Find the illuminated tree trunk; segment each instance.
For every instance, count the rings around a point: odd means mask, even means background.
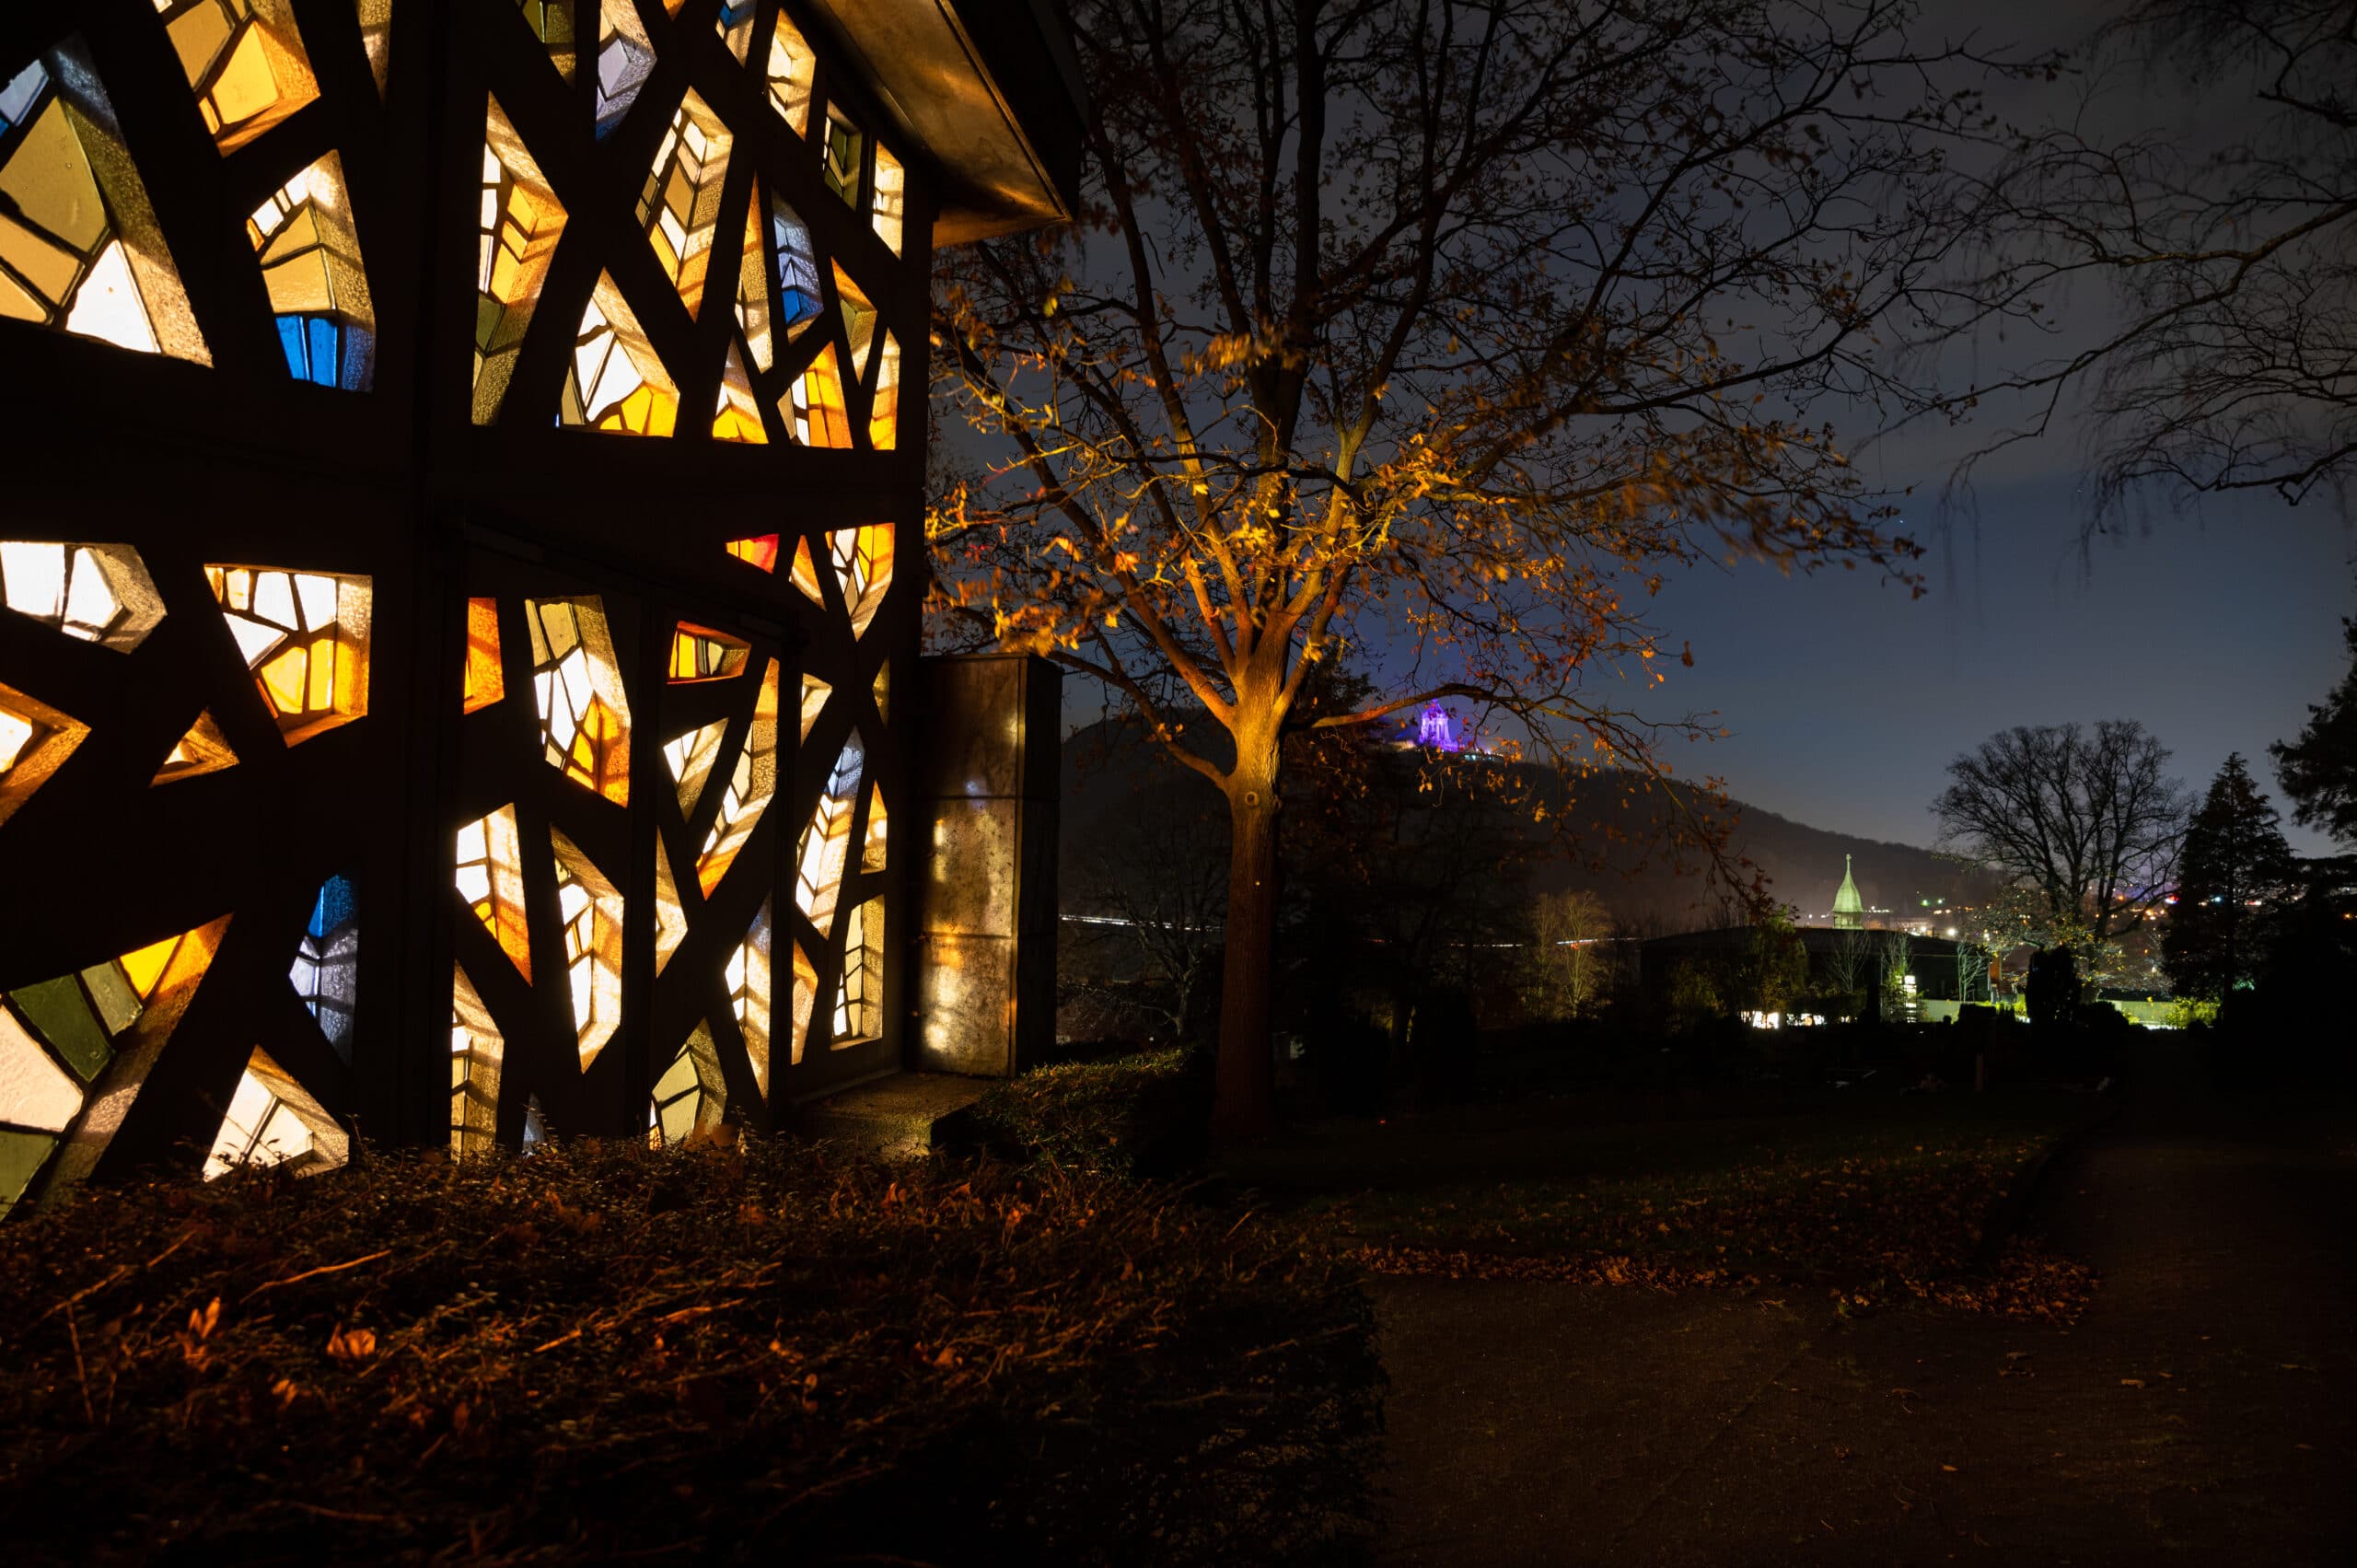
[[[1244,731],[1237,732],[1237,763],[1226,784],[1232,824],[1231,860],[1213,1133],[1221,1141],[1262,1136],[1273,1128],[1273,1083],[1270,1028],[1277,892],[1277,744],[1271,736],[1258,744]]]

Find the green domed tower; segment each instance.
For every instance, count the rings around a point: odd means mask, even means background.
[[[1849,856],[1845,855],[1845,873],[1832,906],[1832,923],[1837,929],[1862,929],[1864,923],[1864,906],[1852,875]]]

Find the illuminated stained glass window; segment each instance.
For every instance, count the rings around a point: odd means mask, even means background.
[[[733,678],[742,672],[750,648],[745,641],[704,626],[681,621],[675,629],[668,677],[670,684],[692,683]]]
[[[774,573],[780,542],[780,535],[772,533],[731,540],[725,547],[729,554],[766,573]]]
[[[131,1045],[131,1031],[167,995],[186,993],[203,977],[227,922],[223,920],[56,979],[17,988],[0,996],[0,1217],[21,1198],[76,1121],[75,1139],[51,1180],[72,1180],[87,1173],[139,1089],[139,1080],[116,1068],[100,1092],[99,1078]]]
[[[498,418],[514,366],[567,215],[494,98],[489,101],[480,192],[478,285],[473,377],[473,420],[488,425]]]
[[[807,135],[817,57],[796,26],[781,11],[772,32],[766,66],[767,84],[771,104],[796,135]]]
[[[732,139],[723,123],[699,95],[690,90],[674,114],[642,189],[637,216],[662,267],[674,283],[691,317],[700,313]]]
[[[902,253],[906,210],[906,172],[900,160],[878,142],[876,151],[875,191],[872,216],[873,227],[896,257]]]
[[[216,772],[237,765],[238,758],[208,711],[202,713],[168,755],[150,783],[153,786]]]
[[[290,981],[325,1035],[348,1063],[352,1057],[351,1039],[356,1005],[358,935],[355,888],[348,878],[335,875],[321,885],[290,970]]]
[[[877,322],[877,311],[869,298],[837,262],[833,271],[839,305],[852,357],[853,379],[864,379]]]
[[[501,701],[505,697],[504,672],[500,649],[499,621],[496,599],[489,598],[470,598],[468,602],[467,656],[462,701],[464,713],[472,713]]]
[[[849,846],[855,801],[865,761],[861,739],[855,730],[839,755],[810,822],[802,835],[796,856],[796,903],[820,935],[830,933]]]
[[[802,679],[800,738],[807,740],[832,690],[830,684],[805,673]]]
[[[361,29],[363,43],[381,100],[389,88],[389,41],[393,0],[355,0],[355,7]]]
[[[255,1049],[236,1088],[203,1170],[205,1179],[215,1179],[237,1168],[284,1166],[301,1175],[313,1175],[345,1165],[348,1158],[348,1138],[334,1118],[292,1076],[261,1050]]]
[[[717,817],[697,862],[697,877],[702,891],[708,896],[716,889],[752,833],[776,790],[779,745],[780,665],[774,658],[768,663],[746,740],[740,749]]]
[[[30,616],[64,634],[125,653],[136,648],[163,619],[166,610],[136,550],[129,545],[0,540],[0,598],[11,610]]]
[[[686,936],[688,925],[668,846],[659,833],[656,840],[656,972],[659,977]]]
[[[821,176],[828,188],[856,210],[860,205],[864,134],[839,110],[830,106],[826,113],[821,155]]]
[[[888,523],[836,531],[830,536],[832,562],[855,637],[865,633],[890,587],[894,570],[895,526]]]
[[[768,286],[768,261],[763,249],[760,195],[757,188],[749,203],[742,245],[740,249],[735,311],[740,340],[755,368],[764,374],[772,368],[774,354]],[[732,366],[741,374],[742,363]]]
[[[807,447],[847,449],[853,446],[851,424],[834,344],[828,344],[807,371],[795,379],[790,393],[792,424],[798,442]]]
[[[890,707],[890,667],[888,663],[879,669],[872,687],[872,696],[879,721],[888,723]]]
[[[692,1132],[719,1126],[726,1109],[725,1082],[708,1024],[700,1022],[654,1087],[649,1105],[649,1143],[656,1148],[683,1145]]]
[[[791,579],[794,585],[811,603],[823,607],[824,598],[807,538],[800,538],[797,541],[791,571]]]
[[[740,64],[747,61],[755,20],[756,0],[722,0],[715,21],[716,29],[730,52]]]
[[[8,685],[0,682],[0,823],[6,823],[54,773],[89,733],[87,726]]]
[[[891,451],[897,448],[900,410],[900,390],[901,362],[900,348],[894,334],[888,331],[884,335],[877,383],[871,401],[868,444],[877,451]]]
[[[624,899],[580,849],[560,830],[552,830],[560,917],[563,926],[568,984],[581,1066],[586,1071],[619,1026],[621,997],[621,954],[626,907]]]
[[[203,365],[212,363],[136,171],[115,130],[112,112],[86,61],[68,47],[50,55],[50,63],[70,68],[74,92],[61,91],[49,64],[36,60],[0,87],[0,315],[148,354],[161,353]]]
[[[459,829],[456,842],[454,886],[528,982],[531,977],[530,955],[520,856],[520,842],[515,811],[511,804]]]
[[[818,985],[817,971],[797,943],[791,947],[794,977],[791,1049],[790,1057],[792,1063],[798,1065],[803,1060],[810,1023],[815,1011]]]
[[[619,805],[628,805],[630,712],[601,602],[595,595],[565,599],[528,600],[526,610],[531,637],[536,701],[541,726],[544,760],[573,781]]]
[[[716,720],[667,742],[664,748],[665,760],[677,785],[682,815],[691,814],[719,756],[726,727],[726,720]]]
[[[566,426],[590,426],[604,432],[639,436],[669,436],[674,431],[678,410],[678,389],[610,275],[602,274],[576,334],[570,371],[562,396],[560,422]]]
[[[728,345],[715,407],[713,435],[715,440],[765,445],[768,438],[752,387],[735,343]]]
[[[730,949],[725,970],[732,1009],[743,1038],[757,1085],[766,1098],[771,1079],[772,904],[766,900],[743,940]]]
[[[783,199],[772,196],[771,203],[771,237],[774,248],[778,294],[779,329],[786,331],[789,343],[799,337],[801,330],[823,312],[822,290],[815,243],[807,226]]]
[[[249,218],[248,236],[259,255],[288,366],[298,381],[364,391],[373,384],[375,317],[338,157],[331,152],[302,170]]]
[[[230,632],[290,746],[364,715],[366,712],[371,587],[369,577],[232,564],[207,564],[205,573]]]
[[[871,784],[865,836],[863,844],[861,868],[862,872],[879,872],[887,869],[888,830],[888,812],[879,784]]]
[[[162,17],[207,128],[222,154],[236,150],[318,98],[319,90],[301,43],[290,0],[156,0],[156,9]]]
[[[597,136],[601,140],[621,122],[655,67],[657,55],[637,13],[634,0],[602,0],[597,70],[595,122]]]
[[[460,965],[454,968],[450,1040],[450,1150],[454,1158],[486,1153],[496,1147],[496,1117],[505,1039]]]
[[[567,84],[575,80],[577,47],[576,37],[576,0],[516,0],[527,23],[546,47],[553,65]]]
[[[835,1049],[882,1036],[882,943],[884,924],[884,901],[879,896],[853,906],[846,927],[843,968],[832,1025],[832,1043]]]

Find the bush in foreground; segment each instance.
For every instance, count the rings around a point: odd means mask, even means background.
[[[621,1144],[563,1144],[524,1158],[465,1163],[405,1153],[310,1181],[246,1173],[206,1187],[177,1182],[101,1191],[0,1233],[0,1320],[11,1325],[0,1372],[0,1475],[16,1560],[213,1559],[594,1561],[635,1557],[920,1561],[1268,1561],[1341,1552],[1360,1537],[1380,1381],[1366,1304],[1349,1271],[1296,1232],[1191,1205],[1167,1192],[1048,1167],[886,1165],[792,1144],[664,1154]]]
[[[1173,1047],[1106,1060],[1046,1065],[993,1084],[973,1109],[970,1128],[975,1139],[998,1156],[1051,1167],[1113,1176],[1167,1178],[1199,1166],[1206,1155],[1212,1085],[1207,1061],[1184,1047]]]

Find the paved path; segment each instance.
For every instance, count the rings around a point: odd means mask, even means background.
[[[2049,1170],[2031,1224],[2105,1275],[2094,1307],[2074,1330],[2027,1329],[1922,1309],[1837,1322],[1817,1299],[1747,1300],[1513,1283],[1395,1281],[1377,1290],[1389,1372],[1386,1554],[1397,1563],[2155,1562],[2300,1564],[2357,1561],[2357,1114],[2312,1107],[2219,1109],[2195,1100],[2144,1101]]]

